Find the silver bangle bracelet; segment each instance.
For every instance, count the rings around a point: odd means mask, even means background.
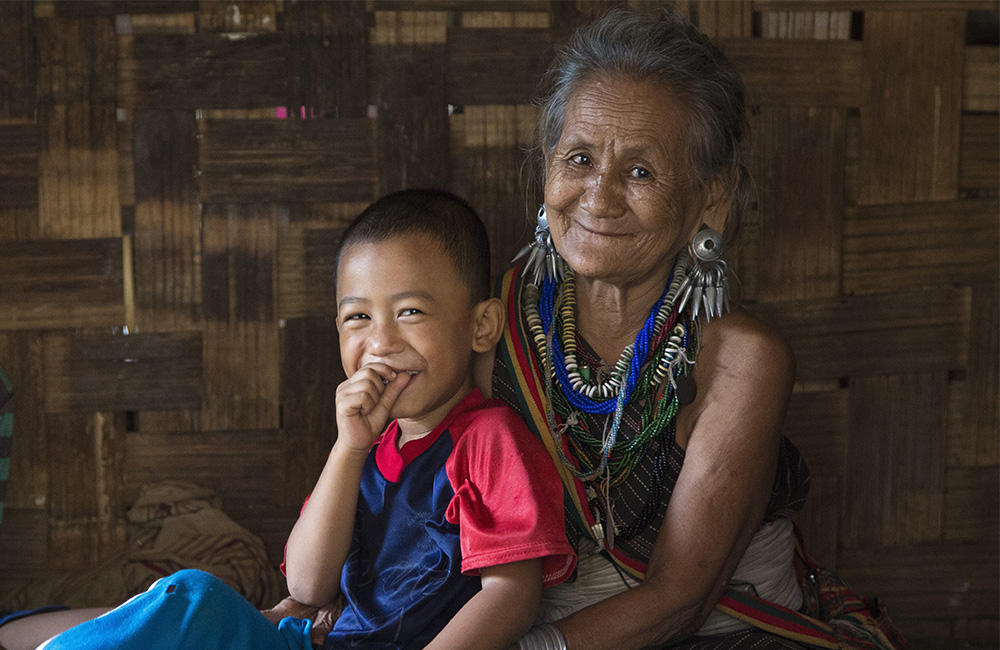
[[[519,640],[517,646],[518,650],[567,650],[566,641],[562,634],[556,626],[549,623],[533,626],[526,635]]]

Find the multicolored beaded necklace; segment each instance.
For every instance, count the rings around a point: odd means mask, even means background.
[[[562,281],[546,276],[540,284],[527,283],[522,296],[528,327],[542,366],[548,396],[546,413],[562,463],[585,485],[597,523],[591,533],[600,542],[606,537],[611,548],[615,536],[628,539],[638,533],[652,518],[659,506],[667,447],[674,437],[676,415],[680,405],[675,380],[690,373],[696,359],[700,331],[696,320],[681,314],[676,301],[689,268],[688,251],[679,254],[666,288],[633,342],[625,348],[610,374],[592,372],[578,360],[575,274],[569,269]],[[628,527],[608,526],[611,509],[609,489],[625,480],[646,454],[654,454],[652,492],[643,513]],[[641,410],[640,434],[630,439],[618,439],[625,405],[636,402]],[[586,414],[611,416],[602,433],[594,432]],[[563,436],[572,461],[563,451]],[[556,413],[563,424],[557,426]]]

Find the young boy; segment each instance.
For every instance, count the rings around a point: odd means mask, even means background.
[[[300,603],[320,607],[340,598],[345,606],[322,648],[509,648],[530,627],[537,614],[541,588],[566,579],[576,562],[565,536],[561,484],[545,450],[509,407],[483,398],[472,382],[473,355],[493,348],[503,331],[503,308],[497,299],[489,297],[488,244],[483,226],[469,206],[453,195],[433,190],[409,190],[385,196],[363,212],[345,232],[337,256],[337,318],[342,362],[349,377],[336,391],[337,438],[318,481],[290,535],[283,567],[291,596]],[[186,571],[160,580],[148,591],[106,615],[72,629],[50,641],[46,649],[97,648],[309,648],[310,624],[288,617],[276,628],[228,587],[205,573]]]

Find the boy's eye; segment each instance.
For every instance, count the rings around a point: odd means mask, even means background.
[[[370,318],[367,314],[363,313],[354,313],[346,316],[344,319],[345,322],[350,321],[355,321],[366,320]]]
[[[401,316],[411,316],[420,314],[424,313],[420,309],[414,308],[405,308],[400,313]]]

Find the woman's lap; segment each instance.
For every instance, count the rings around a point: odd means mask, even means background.
[[[223,582],[204,572],[187,570],[179,572],[158,581],[147,590],[106,614],[68,630],[45,645],[45,650],[95,649],[112,650],[139,648],[156,648],[166,650],[222,650],[228,648],[239,648],[249,650],[311,650],[308,623],[297,619],[284,619],[279,627],[273,625],[239,594]]]
[[[692,637],[681,643],[665,646],[660,650],[807,650],[807,647],[787,639],[757,630],[747,630],[740,632],[718,636]]]

